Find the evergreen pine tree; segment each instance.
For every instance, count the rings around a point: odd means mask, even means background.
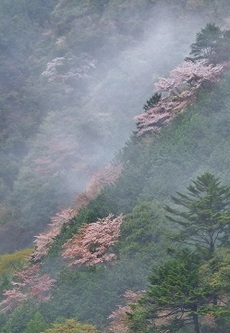
[[[160,94],[156,92],[152,97],[148,100],[147,101],[143,108],[146,111],[153,107],[159,102],[161,98],[161,94]]]
[[[209,258],[211,257],[216,247],[228,244],[230,236],[230,186],[221,185],[220,180],[209,173],[205,173],[199,177],[188,186],[188,194],[177,193],[177,197],[172,197],[173,202],[181,208],[179,209],[172,207],[166,206],[167,218],[172,222],[180,226],[179,231],[172,236],[173,239],[194,245],[200,249],[206,250]]]
[[[199,315],[208,312],[208,304],[213,295],[210,285],[206,285],[201,282],[201,276],[199,272],[200,266],[200,259],[197,255],[186,249],[178,253],[177,257],[167,261],[157,269],[155,269],[149,280],[150,282],[143,297],[134,308],[134,312],[130,315],[132,322],[132,330],[137,333],[141,325],[143,332],[174,332],[188,325],[192,325],[195,333],[200,333],[200,328]]]
[[[43,317],[40,313],[41,312],[36,312],[34,318],[29,321],[27,325],[26,330],[25,329],[24,333],[40,333],[44,331],[44,330],[48,328],[48,324],[45,321]]]
[[[201,32],[197,33],[196,38],[196,42],[191,45],[191,50],[190,54],[194,57],[194,60],[201,59],[199,58],[204,58],[212,61],[212,57],[218,52],[218,48],[221,39],[222,33],[219,27],[212,23],[208,23],[205,28],[202,29]]]

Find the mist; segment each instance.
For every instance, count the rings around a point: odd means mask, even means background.
[[[221,59],[217,74],[203,85],[199,75],[194,73],[194,83],[175,97],[172,90],[164,108],[174,110],[165,118],[161,101],[156,106],[156,118],[164,117],[168,122],[158,122],[156,132],[150,132],[153,118],[142,126],[149,131],[142,135],[133,119],[144,112],[144,106],[156,91],[155,84],[161,76],[167,78],[171,70],[182,63],[189,54],[197,33],[209,22],[214,22],[223,29],[228,24],[223,15],[223,6],[219,17],[216,2],[181,0],[100,0],[54,0],[49,2],[18,0],[14,8],[14,0],[4,0],[0,6],[4,8],[12,20],[9,40],[3,38],[0,23],[0,45],[4,55],[0,67],[0,105],[0,148],[0,253],[6,253],[0,259],[0,331],[15,333],[47,332],[55,330],[53,325],[64,325],[69,319],[79,327],[89,323],[96,327],[91,332],[133,332],[127,313],[132,315],[138,300],[148,288],[151,276],[162,264],[176,260],[177,250],[189,246],[189,251],[199,254],[199,270],[198,289],[207,288],[207,302],[197,294],[204,331],[209,331],[207,319],[212,318],[216,306],[218,324],[227,325],[223,332],[229,332],[229,318],[218,317],[222,304],[222,295],[228,295],[228,280],[222,269],[229,263],[228,225],[222,226],[221,221],[227,219],[227,205],[229,174],[230,74]],[[212,221],[215,199],[221,209],[214,214],[220,225],[219,234],[221,247],[217,246],[217,257],[206,257],[206,243],[190,243],[186,233],[176,235],[183,223],[168,216],[178,209],[178,217],[190,221],[193,205],[198,206],[199,215],[194,214],[194,221],[200,221],[206,208]],[[171,198],[180,195],[183,200],[198,176],[210,172],[209,180],[216,176],[213,199],[207,200],[201,189],[185,203]],[[164,310],[151,303],[151,331],[158,328],[154,313],[164,315]],[[142,331],[147,312],[137,312],[138,331]],[[217,283],[220,299],[212,304],[211,291],[216,299],[216,285],[212,286],[214,279]],[[207,236],[193,234],[193,222],[187,224],[195,241]],[[178,292],[180,309],[183,294],[186,281],[182,277],[182,293]],[[25,21],[30,25],[31,33],[25,34]],[[170,323],[168,315],[171,299],[163,326]],[[187,322],[186,311],[177,320]],[[211,64],[207,67],[212,74],[216,67]],[[230,11],[230,7],[227,0],[221,0]],[[175,276],[178,284],[183,273]],[[227,194],[223,199],[218,194],[222,192]],[[229,39],[225,50],[230,49]],[[172,278],[172,290],[176,286]],[[194,293],[192,274],[191,287]],[[4,57],[12,59],[10,64]],[[215,330],[220,326],[209,326]],[[180,333],[184,326],[178,326]],[[218,265],[212,265],[217,259]]]
[[[186,16],[181,18],[179,23],[171,17],[166,11],[157,22],[143,20],[143,35],[119,49],[110,50],[110,45],[104,45],[103,49],[107,51],[100,58],[96,58],[95,63],[96,68],[84,79],[80,90],[86,90],[80,97],[80,101],[71,101],[72,96],[77,93],[73,88],[70,92],[71,96],[68,101],[68,92],[66,99],[66,105],[59,111],[60,115],[57,120],[56,110],[53,115],[49,114],[47,118],[41,126],[38,143],[45,142],[44,150],[49,153],[52,160],[52,153],[46,145],[54,141],[70,150],[72,156],[62,172],[67,172],[66,178],[67,182],[63,184],[64,188],[74,192],[84,191],[85,182],[93,171],[108,163],[129,138],[135,128],[133,117],[141,113],[145,102],[153,94],[154,82],[161,76],[167,76],[169,70],[181,62],[189,52],[189,46],[194,40],[196,32],[207,22],[197,17],[190,18],[189,23]],[[52,130],[44,127],[45,121],[52,122]],[[62,160],[61,155],[66,152],[60,151],[60,156],[55,157]],[[57,167],[62,169],[63,164]],[[74,163],[74,168],[70,166]]]
[[[50,42],[53,48],[51,55],[46,55],[46,64],[42,53],[41,58],[43,62],[33,79],[41,90],[43,89],[42,106],[46,111],[34,136],[30,137],[27,143],[28,151],[19,170],[17,179],[14,184],[10,201],[17,211],[15,220],[20,228],[26,228],[26,233],[23,245],[27,244],[31,245],[31,234],[41,232],[49,222],[51,216],[61,209],[72,205],[77,194],[84,191],[87,182],[95,171],[99,170],[109,163],[123,146],[135,130],[134,116],[140,114],[147,99],[152,96],[154,89],[154,83],[162,76],[167,76],[169,71],[184,60],[190,51],[190,45],[194,40],[196,34],[211,18],[188,14],[182,12],[178,14],[165,7],[158,5],[140,10],[134,6],[132,10],[127,13],[135,23],[135,29],[131,26],[120,27],[115,21],[111,23],[112,28],[101,44],[91,42],[79,49],[71,42],[71,38],[82,23],[77,21],[70,32],[60,38],[53,35]],[[44,32],[43,43],[49,42],[50,35]],[[114,4],[107,8],[108,12],[114,10]],[[104,34],[102,20],[99,26]],[[56,6],[53,16],[58,12]],[[14,250],[18,246],[15,240]],[[105,19],[104,25],[109,24]],[[100,36],[100,30],[96,33]]]

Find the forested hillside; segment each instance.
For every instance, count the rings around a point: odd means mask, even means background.
[[[82,191],[93,172],[97,171],[108,163],[129,138],[131,131],[135,129],[133,117],[139,114],[145,102],[152,94],[154,81],[180,63],[187,54],[196,32],[208,22],[214,19],[224,25],[228,22],[222,18],[227,15],[228,5],[223,0],[220,4],[206,5],[202,2],[193,2],[169,1],[77,1],[33,1],[21,0],[16,2],[12,1],[1,1],[1,79],[1,127],[1,224],[0,249],[2,253],[19,249],[32,244],[33,236],[43,230],[50,220],[51,216],[72,203],[76,194]]]
[[[1,119],[0,186],[0,286],[1,290],[0,311],[0,326],[3,333],[117,332],[122,333],[146,332],[227,333],[230,327],[229,289],[230,161],[229,147],[230,107],[230,4],[226,1],[161,0],[47,1],[1,1],[0,44],[1,48],[0,69],[0,115]]]

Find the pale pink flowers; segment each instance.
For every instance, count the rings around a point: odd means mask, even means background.
[[[86,194],[89,199],[93,199],[99,194],[100,194],[101,190],[107,185],[113,184],[118,178],[120,175],[122,171],[122,165],[120,164],[111,164],[93,174],[86,187]]]
[[[136,135],[140,136],[147,132],[158,132],[161,128],[172,120],[176,115],[184,110],[187,106],[193,102],[197,92],[204,82],[210,82],[210,83],[218,81],[223,69],[223,65],[220,64],[215,66],[206,62],[208,61],[202,60],[203,61],[191,62],[185,62],[171,71],[168,79],[164,78],[160,78],[158,82],[155,85],[159,92],[166,95],[166,97],[162,96],[162,98],[156,105],[134,118],[136,122],[138,131]]]
[[[5,313],[19,306],[26,300],[30,298],[33,298],[40,302],[48,301],[50,298],[50,289],[55,282],[55,280],[51,278],[48,274],[41,274],[39,265],[36,264],[29,267],[22,271],[16,273],[14,276],[12,283],[11,283],[14,287],[13,289],[5,290],[3,294],[5,298],[0,304],[2,314]]]
[[[76,234],[63,245],[64,252],[63,253],[63,257],[69,260],[69,265],[76,265],[80,266],[84,264],[89,265],[95,265],[103,262],[107,262],[116,259],[116,255],[111,251],[111,247],[115,244],[117,240],[120,235],[120,228],[122,221],[122,214],[114,218],[112,214],[111,214],[106,217],[97,221],[98,222],[83,225],[78,231],[78,233]]]
[[[47,231],[44,232],[34,237],[36,238],[34,242],[36,247],[36,249],[33,255],[33,260],[36,261],[40,259],[45,255],[48,253],[50,247],[54,240],[57,235],[61,232],[62,226],[68,222],[76,215],[76,211],[73,209],[64,209],[53,217],[51,218],[51,222]]]
[[[59,235],[61,231],[63,226],[68,224],[71,219],[77,215],[79,210],[85,206],[93,199],[97,197],[105,186],[112,184],[117,180],[122,171],[122,166],[119,164],[111,164],[100,170],[94,173],[91,177],[86,187],[85,193],[79,194],[76,199],[74,204],[74,208],[64,209],[51,218],[51,222],[48,226],[48,229],[36,236],[34,241],[36,249],[32,257],[35,262],[40,259],[47,254],[51,246],[55,239],[55,237]]]

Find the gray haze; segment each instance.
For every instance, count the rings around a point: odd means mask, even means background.
[[[47,149],[47,143],[60,139],[60,144],[66,147],[73,147],[76,151],[77,156],[66,166],[66,182],[63,186],[73,192],[78,192],[83,190],[90,173],[108,163],[128,139],[135,128],[133,117],[142,112],[144,103],[152,96],[155,82],[161,76],[167,76],[170,70],[183,61],[190,51],[189,46],[194,40],[196,34],[206,23],[205,19],[194,17],[176,19],[169,18],[169,14],[165,12],[157,23],[151,19],[147,22],[143,21],[145,27],[143,36],[137,41],[132,43],[122,50],[116,50],[115,54],[109,54],[110,49],[105,47],[108,52],[102,59],[96,59],[96,69],[86,78],[87,84],[86,93],[79,105],[73,105],[69,111],[64,107],[60,111],[61,123],[53,114],[52,126],[53,130],[45,127],[45,121],[41,128],[39,143],[44,144],[44,149]],[[72,124],[78,122],[82,122],[84,130],[76,128],[77,134]],[[77,172],[71,167],[71,163],[78,164],[79,168]],[[48,115],[46,122],[50,122],[52,115]],[[83,154],[78,152],[83,147]],[[67,111],[69,117],[65,116]],[[71,89],[71,94],[75,93]]]
[[[195,39],[196,33],[210,21],[210,17],[188,16],[174,14],[160,7],[155,7],[153,12],[141,13],[139,17],[141,31],[135,39],[126,38],[121,46],[112,35],[103,48],[96,51],[92,50],[92,55],[81,54],[75,65],[72,55],[58,56],[66,42],[65,37],[59,38],[55,41],[57,56],[47,56],[47,65],[42,68],[37,77],[38,82],[47,89],[47,99],[42,103],[50,110],[40,126],[38,134],[29,142],[29,152],[25,159],[14,187],[13,202],[20,214],[18,220],[21,226],[27,227],[36,225],[37,233],[45,228],[51,215],[72,204],[77,193],[84,191],[85,186],[94,171],[100,169],[111,161],[115,155],[123,146],[135,129],[133,117],[143,112],[143,104],[153,95],[154,84],[161,75],[167,77],[170,70],[183,61],[190,51],[190,45]],[[59,61],[61,71],[57,75],[59,81],[49,82],[50,69],[55,61]],[[129,13],[135,17],[136,13]],[[72,84],[72,77],[76,80]]]

